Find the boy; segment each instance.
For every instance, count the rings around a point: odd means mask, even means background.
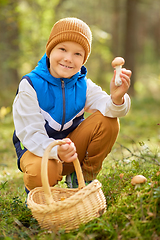
[[[87,71],[84,65],[88,58],[91,51],[91,46],[92,36],[91,31],[87,24],[76,18],[65,18],[55,23],[51,31],[46,47],[46,52],[39,62],[37,67],[30,73],[24,76],[20,82],[18,91],[13,104],[13,116],[15,127],[13,139],[18,158],[18,167],[24,174],[24,182],[27,192],[36,187],[41,186],[41,159],[46,148],[50,143],[56,139],[65,139],[66,144],[53,148],[50,153],[48,164],[48,174],[50,186],[54,186],[57,182],[61,180],[63,175],[67,175],[67,183],[71,182],[71,187],[77,187],[77,181],[72,162],[78,157],[81,164],[83,173],[86,183],[94,180],[101,169],[103,160],[111,150],[116,140],[119,130],[119,124],[117,118],[126,115],[130,107],[130,99],[127,93],[130,84],[131,70],[122,69],[120,76],[122,81],[121,87],[116,87],[114,83],[115,79],[115,72],[110,85],[110,96],[90,80],[86,78]],[[84,119],[84,111],[92,113],[88,118]]]

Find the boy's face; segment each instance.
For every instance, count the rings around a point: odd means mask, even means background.
[[[75,42],[70,41],[66,41],[56,45],[52,50],[50,54],[50,71],[51,75],[57,78],[70,78],[80,70],[83,64],[84,59],[85,55],[85,51],[81,45]]]

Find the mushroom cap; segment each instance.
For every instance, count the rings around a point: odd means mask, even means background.
[[[133,177],[131,181],[131,184],[134,185],[144,183],[148,180],[142,175],[137,175]]]
[[[122,57],[116,57],[112,62],[112,67],[115,68],[116,66],[120,66],[124,65],[125,61]]]

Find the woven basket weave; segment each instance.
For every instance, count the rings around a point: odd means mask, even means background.
[[[77,176],[79,188],[75,189],[52,187],[49,186],[47,171],[48,165],[48,160],[49,154],[52,148],[57,145],[61,145],[65,143],[63,140],[56,140],[49,145],[46,149],[44,155],[42,159],[41,176],[42,180],[42,187],[38,187],[30,191],[28,195],[27,202],[28,208],[30,208],[32,212],[33,217],[37,220],[41,228],[48,229],[54,231],[59,229],[64,228],[66,232],[78,228],[82,224],[86,223],[100,216],[105,212],[106,208],[106,200],[103,193],[101,189],[101,183],[97,180],[95,180],[86,186],[84,180],[80,164],[78,158],[73,162]]]

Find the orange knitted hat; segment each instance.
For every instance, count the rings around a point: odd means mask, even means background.
[[[90,54],[91,50],[92,34],[90,29],[88,25],[81,20],[76,18],[71,17],[69,18],[65,18],[60,20],[55,23],[51,31],[46,47],[46,53],[48,57],[49,58],[51,50],[58,44],[65,41],[73,41],[78,43],[84,48],[85,52],[85,56],[84,63],[86,62]]]

